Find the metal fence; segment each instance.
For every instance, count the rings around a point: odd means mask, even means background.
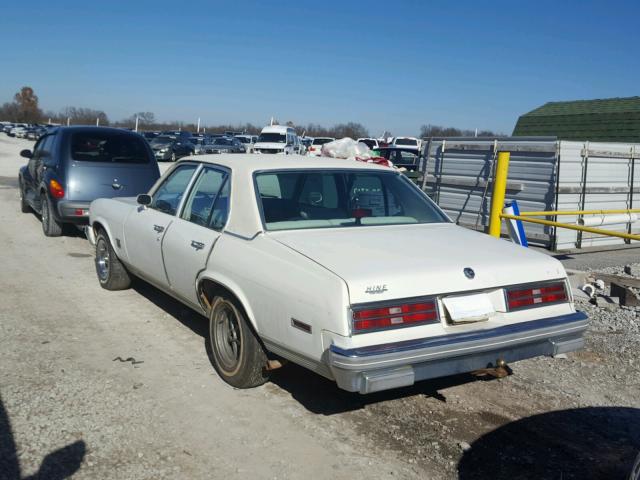
[[[491,183],[498,151],[510,151],[511,155],[507,187],[507,200],[517,200],[521,211],[633,208],[633,196],[639,190],[638,178],[640,174],[635,167],[635,161],[640,155],[640,147],[631,144],[611,143],[598,143],[559,141],[553,137],[463,138],[430,139],[424,142],[422,171],[423,175],[417,180],[425,192],[440,205],[456,223],[470,228],[483,229],[488,225],[491,200]],[[621,239],[597,236],[540,225],[526,224],[525,229],[531,243],[555,249],[569,249],[579,247],[623,243]],[[640,231],[640,224],[622,224],[610,229],[635,232]],[[578,219],[569,217],[562,221],[575,221]]]

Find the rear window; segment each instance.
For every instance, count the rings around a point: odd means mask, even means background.
[[[401,138],[400,138],[396,140],[395,144],[398,145],[406,145],[415,146],[417,145],[417,141],[413,139]]]
[[[315,138],[312,143],[314,145],[323,145],[326,143],[328,143],[334,141],[334,139],[332,138]]]
[[[448,221],[439,211],[435,205],[402,175],[390,171],[376,170],[372,171],[356,170],[302,170],[298,171],[271,171],[256,173],[255,180],[259,201],[267,230],[287,230],[321,228],[357,228],[362,226],[434,223]]]
[[[86,133],[73,133],[71,137],[71,156],[73,160],[78,161],[97,162],[143,164],[150,161],[144,141],[140,136],[95,132],[88,132]]]

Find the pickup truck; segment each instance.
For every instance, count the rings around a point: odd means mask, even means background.
[[[221,154],[185,158],[173,165],[147,193],[134,198],[97,199],[90,206],[91,235],[95,244],[95,265],[100,286],[112,290],[129,288],[131,275],[139,276],[208,318],[213,367],[226,382],[241,389],[264,384],[273,361],[286,359],[333,380],[344,390],[366,393],[410,385],[416,381],[471,371],[542,355],[554,355],[580,349],[588,320],[585,314],[575,310],[564,268],[558,261],[542,253],[457,226],[424,193],[399,172],[379,165],[349,160],[296,156],[272,156],[267,163],[262,156]]]

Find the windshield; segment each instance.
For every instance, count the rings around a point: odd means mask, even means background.
[[[406,145],[415,146],[417,145],[417,141],[413,139],[403,138],[399,138],[398,140],[397,138],[395,144],[398,145]]]
[[[326,143],[334,141],[334,139],[332,138],[314,138],[312,144],[315,145],[323,145]]]
[[[263,143],[286,143],[286,135],[279,133],[261,133],[259,137],[258,142]]]
[[[300,171],[270,171],[256,174],[256,186],[267,230],[281,230],[323,228],[335,228],[380,225],[436,223],[448,221],[435,205],[402,175],[392,171],[316,170],[302,170]]]
[[[150,143],[150,145],[164,145],[172,143],[175,140],[169,137],[155,137]]]
[[[246,137],[234,137],[236,138],[242,143],[250,143],[250,139]]]
[[[213,143],[215,145],[224,145],[226,146],[233,145],[233,143],[230,139],[224,138],[216,138]]]
[[[137,164],[149,162],[149,155],[145,146],[145,141],[137,135],[128,135],[98,132],[90,132],[85,133],[74,133],[71,137],[71,157],[76,161],[106,162],[117,163],[132,163]]]

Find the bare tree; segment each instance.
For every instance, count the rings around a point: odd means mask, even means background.
[[[38,98],[31,87],[25,86],[19,92],[15,94],[13,102],[6,102],[0,109],[0,118],[7,119],[16,122],[35,123],[40,122],[42,118],[42,112],[38,105]]]
[[[423,138],[434,137],[448,137],[471,136],[475,136],[476,132],[473,130],[465,129],[461,129],[453,127],[445,127],[428,124],[421,126],[419,137]],[[478,132],[478,136],[487,136],[491,137],[502,136],[504,135],[488,130],[483,130]]]

